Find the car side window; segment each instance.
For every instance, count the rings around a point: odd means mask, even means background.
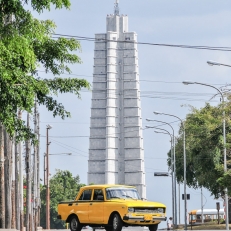
[[[91,200],[92,190],[92,189],[88,190],[84,190],[81,195],[79,199],[80,200]]]
[[[103,190],[101,189],[94,189],[93,201],[94,200],[103,201],[104,199]]]

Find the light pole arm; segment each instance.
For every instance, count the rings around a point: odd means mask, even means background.
[[[184,124],[182,119],[181,118],[171,114],[161,113],[163,115],[171,116],[176,118],[180,120],[182,124],[184,131],[185,129]]]
[[[195,84],[207,86],[215,89],[219,92],[222,98],[222,102],[224,103],[224,96],[220,89],[217,88],[217,87],[207,84],[203,83],[195,82]]]
[[[147,121],[153,121],[162,123],[170,126],[173,132],[173,137],[174,135],[174,130],[170,123],[169,123],[162,121],[150,119],[147,119]]]

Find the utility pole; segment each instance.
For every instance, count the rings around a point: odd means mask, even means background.
[[[27,183],[26,194],[26,229],[27,231],[31,231],[31,222],[30,224],[31,218],[31,161],[30,144],[30,140],[27,140],[26,143],[26,178]],[[29,129],[29,113],[27,113],[27,126]]]
[[[47,182],[46,189],[46,229],[50,229],[50,195],[49,178],[49,144],[50,146],[49,137],[49,131],[52,127],[49,125],[47,125],[46,140],[46,148],[47,146],[46,151],[46,184]]]
[[[21,146],[21,142],[18,143],[19,160],[19,195],[20,207],[19,205],[20,211],[20,231],[23,231],[24,229],[24,205],[23,188],[23,160]],[[21,121],[22,115],[22,114],[20,110],[19,109],[18,115],[18,117]]]
[[[5,227],[5,191],[4,170],[4,164],[5,160],[4,153],[4,139],[3,126],[4,125],[0,124],[0,193],[1,191],[0,196],[0,228],[4,229]]]

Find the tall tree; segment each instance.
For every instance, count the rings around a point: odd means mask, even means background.
[[[215,198],[224,197],[224,189],[228,188],[229,197],[231,194],[231,153],[231,122],[230,118],[231,110],[231,102],[229,101],[225,104],[226,118],[226,128],[227,146],[226,144],[227,152],[227,172],[224,171],[223,135],[222,120],[223,105],[213,106],[206,104],[205,107],[198,109],[191,107],[191,113],[188,114],[185,121],[186,141],[186,155],[187,153],[186,175],[187,185],[190,187],[197,188],[204,187],[208,189]],[[176,143],[176,174],[178,182],[183,182],[183,141],[182,126],[180,129],[179,136]],[[169,154],[168,164],[171,169],[170,160],[170,155]]]
[[[62,171],[64,170],[56,170],[56,172],[54,176],[50,179],[50,215],[51,213],[50,220],[50,225],[51,229],[56,229],[65,228],[64,226],[64,222],[60,220],[57,219],[57,206],[59,202],[63,201],[74,200],[79,191],[80,187],[84,186],[84,184],[82,184],[81,185],[79,176],[73,176],[68,170]],[[46,225],[46,188],[45,186],[41,186],[41,225],[44,229]]]
[[[69,92],[79,95],[79,91],[82,87],[89,88],[89,83],[85,80],[81,79],[61,78],[57,77],[53,79],[41,79],[38,75],[36,70],[39,68],[44,68],[46,72],[50,72],[57,76],[65,72],[70,73],[70,69],[66,64],[72,64],[81,63],[80,58],[72,52],[80,49],[80,43],[74,39],[67,39],[63,38],[53,39],[52,35],[55,29],[55,24],[50,20],[39,20],[33,17],[32,13],[28,9],[28,4],[36,11],[40,13],[44,10],[50,10],[52,4],[58,9],[63,7],[70,8],[70,0],[49,0],[45,1],[37,0],[2,0],[0,4],[0,72],[1,76],[0,81],[1,88],[0,97],[0,120],[8,132],[12,137],[16,131],[16,139],[19,140],[31,138],[34,139],[33,133],[25,125],[25,121],[17,119],[17,110],[22,110],[31,112],[34,104],[34,97],[37,96],[38,103],[46,106],[49,111],[53,112],[54,117],[58,115],[63,118],[67,117],[71,114],[65,110],[64,106],[56,101],[52,95]],[[6,24],[5,20],[8,15],[14,16],[12,22]]]
[[[231,124],[229,116],[226,117],[227,147],[227,162],[228,170],[226,174],[224,172],[223,140],[222,125],[222,109],[221,104],[217,107],[206,104],[205,108],[198,109],[191,107],[191,113],[188,114],[185,121],[186,136],[187,164],[186,168],[187,170],[187,185],[195,188],[203,186],[209,190],[215,196],[222,194],[224,188],[227,186],[231,194],[231,186],[229,182],[231,180],[230,173],[231,173],[230,166],[230,151],[231,137],[230,133],[231,129]],[[183,152],[182,127],[181,127],[179,136],[176,143],[176,173],[178,181],[183,182]],[[231,103],[229,102],[226,106],[226,114],[229,115],[231,111]]]

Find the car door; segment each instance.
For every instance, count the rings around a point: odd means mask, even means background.
[[[85,189],[87,190],[84,190],[78,200],[79,201],[75,201],[74,208],[75,206],[75,212],[77,215],[79,219],[80,223],[89,223],[89,206],[91,202],[92,192],[94,190],[90,189]]]
[[[104,220],[104,211],[105,197],[102,189],[98,188],[100,189],[94,189],[93,194],[92,200],[89,206],[89,219],[90,223],[95,224],[102,224]]]

